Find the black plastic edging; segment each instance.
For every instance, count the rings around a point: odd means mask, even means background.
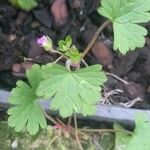
[[[150,119],[150,110],[143,110],[137,109],[125,108],[117,106],[110,106],[104,105],[100,105],[96,107],[98,108],[97,109],[96,114],[92,116],[86,117],[86,119],[89,119],[97,121],[115,122],[121,123],[127,125],[133,125],[136,114],[141,113],[146,113]],[[10,106],[8,102],[8,98],[10,94],[10,92],[2,90],[0,90],[0,107],[9,108]],[[40,102],[43,108],[47,110],[49,109],[49,102],[47,101],[42,101]],[[83,117],[79,115],[79,118],[83,118]]]

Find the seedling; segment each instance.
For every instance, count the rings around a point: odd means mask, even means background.
[[[18,105],[8,110],[9,117],[8,122],[11,127],[15,127],[16,131],[19,131],[23,129],[25,125],[27,125],[27,129],[31,134],[35,134],[39,130],[39,126],[45,129],[46,125],[46,121],[44,115],[40,106],[38,103],[38,99],[43,98],[48,99],[52,98],[51,105],[51,110],[59,110],[61,116],[65,118],[70,116],[74,113],[81,113],[85,116],[94,114],[96,110],[96,104],[101,97],[100,91],[101,91],[100,85],[101,87],[107,79],[105,74],[102,70],[102,66],[98,65],[95,65],[77,70],[73,71],[69,70],[64,66],[53,63],[41,66],[37,65],[33,65],[32,69],[27,71],[26,75],[29,81],[29,85],[22,81],[17,81],[17,87],[12,90],[10,99],[9,100],[11,104]],[[44,36],[37,40],[38,45],[39,43],[46,51],[55,52],[52,48],[52,41],[46,36]],[[67,56],[65,52],[71,51],[74,47],[70,41],[70,44],[63,54]],[[69,56],[68,60],[69,58],[75,64],[74,58],[75,57]],[[77,49],[76,48],[77,54],[80,54]],[[67,45],[65,40],[64,45]],[[59,48],[61,47],[59,44]],[[76,61],[77,63],[80,61]],[[19,115],[19,117],[15,116]]]

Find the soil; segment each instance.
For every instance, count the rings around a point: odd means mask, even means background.
[[[0,0],[0,5],[0,87],[4,88],[6,87],[10,89],[15,86],[16,81],[19,79],[24,79],[25,70],[31,67],[34,63],[43,64],[54,61],[57,57],[57,55],[47,53],[40,47],[36,43],[37,38],[44,34],[48,35],[53,41],[56,48],[58,40],[65,38],[67,35],[71,35],[74,44],[82,51],[84,50],[98,28],[103,23],[105,19],[98,14],[96,10],[99,2],[99,0],[53,0],[44,0],[39,3],[38,7],[29,12],[22,11],[13,7],[4,0]],[[146,39],[146,43],[144,47],[131,52],[124,56],[113,50],[112,46],[113,42],[113,37],[112,28],[110,24],[102,33],[92,48],[90,53],[86,57],[86,61],[89,65],[96,64],[102,64],[105,71],[112,73],[129,83],[128,85],[111,75],[110,74],[103,92],[104,97],[109,96],[102,102],[104,103],[144,109],[150,109],[150,72],[149,68],[150,64],[150,44],[149,33]],[[150,27],[149,24],[144,25],[149,31]]]

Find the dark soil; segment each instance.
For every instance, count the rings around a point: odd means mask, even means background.
[[[13,7],[4,0],[0,0],[0,5],[0,88],[5,86],[12,88],[18,79],[23,78],[25,70],[31,67],[35,63],[43,64],[54,61],[57,57],[56,55],[47,53],[35,43],[38,37],[45,34],[51,37],[56,47],[58,40],[65,38],[65,36],[70,35],[73,39],[74,44],[82,51],[84,50],[99,26],[104,22],[104,18],[99,15],[96,10],[99,2],[99,0],[61,0],[43,0],[38,7],[27,13]],[[106,103],[120,105],[125,104],[139,98],[143,100],[130,107],[145,109],[150,109],[150,68],[149,70],[150,63],[150,40],[148,36],[146,38],[146,44],[144,48],[135,50],[134,52],[130,52],[124,56],[113,50],[112,47],[113,40],[112,27],[110,26],[103,31],[103,33],[92,47],[92,51],[86,56],[86,62],[90,65],[99,63],[103,65],[105,71],[112,73],[129,82],[131,84],[127,85],[113,77],[109,76],[108,82],[106,84],[104,92],[104,97],[109,92],[118,89],[123,91],[109,96]],[[149,31],[150,27],[149,24],[145,24],[146,27]],[[24,58],[31,58],[25,62]]]

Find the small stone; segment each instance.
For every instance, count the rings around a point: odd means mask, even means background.
[[[51,11],[53,15],[56,27],[57,26],[62,26],[66,24],[68,20],[68,10],[66,2],[66,0],[55,0],[52,5],[51,7]]]
[[[95,56],[98,60],[101,65],[102,63],[102,67],[103,65],[104,67],[109,65],[112,64],[113,58],[113,56],[111,52],[107,46],[101,41],[100,40],[96,42],[92,48],[92,51]]]
[[[33,10],[33,13],[35,17],[37,20],[48,28],[52,27],[51,26],[51,17],[47,11],[45,10]]]
[[[21,25],[24,21],[27,15],[27,13],[21,11],[20,13],[19,11],[19,14],[16,20],[16,25]]]
[[[15,64],[13,64],[12,69],[13,72],[19,73],[21,70],[21,64],[17,63]]]
[[[12,42],[16,40],[17,38],[16,34],[11,34],[9,37],[9,42]]]
[[[18,142],[16,138],[12,143],[11,145],[12,149],[14,149],[18,148]]]
[[[144,89],[140,84],[132,82],[131,81],[129,85],[124,85],[125,89],[126,92],[128,97],[133,100],[134,99],[140,97],[138,98],[144,99],[145,95]]]

